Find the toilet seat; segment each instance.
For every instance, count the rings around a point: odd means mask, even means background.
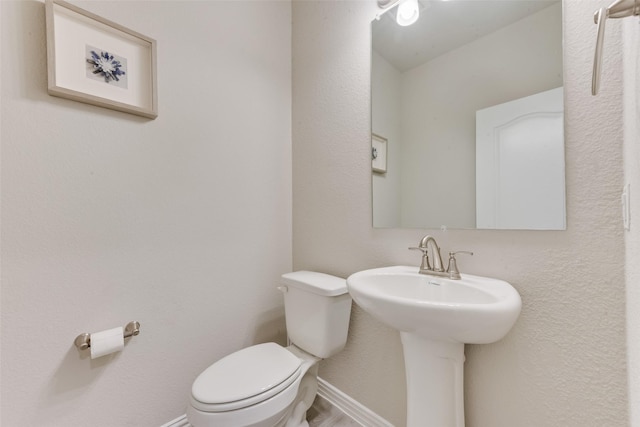
[[[255,405],[279,394],[297,380],[301,373],[302,360],[278,344],[272,343],[266,343],[249,347],[227,356],[213,364],[198,376],[192,387],[192,396],[191,403],[194,408],[206,412],[225,412],[244,408]]]

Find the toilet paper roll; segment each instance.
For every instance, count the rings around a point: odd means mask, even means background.
[[[93,359],[123,350],[124,343],[123,328],[119,327],[115,328],[95,333],[91,333],[90,343],[91,357]]]

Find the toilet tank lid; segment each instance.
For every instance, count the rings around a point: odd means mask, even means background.
[[[346,294],[347,290],[346,280],[338,277],[322,273],[309,271],[297,271],[282,275],[282,281],[284,285],[297,288],[323,296],[336,296]]]

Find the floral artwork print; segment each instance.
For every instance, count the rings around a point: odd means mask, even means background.
[[[111,85],[127,88],[126,76],[127,78],[126,67],[127,63],[126,59],[105,51],[90,46],[86,46],[87,76],[95,80],[99,80]]]

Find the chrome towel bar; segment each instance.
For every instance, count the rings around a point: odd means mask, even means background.
[[[592,81],[592,95],[596,96],[599,90],[603,47],[605,30],[605,23],[608,18],[621,18],[640,15],[640,0],[617,0],[606,8],[601,8],[594,13],[594,21],[598,26],[597,32],[596,47],[594,57],[594,61]]]

